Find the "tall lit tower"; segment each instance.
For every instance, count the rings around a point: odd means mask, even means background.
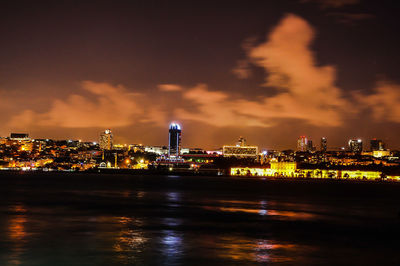
[[[113,137],[112,133],[110,129],[108,129],[106,130],[100,134],[99,144],[100,148],[100,149],[105,150],[111,150],[113,145]]]
[[[168,155],[170,156],[174,156],[178,157],[180,155],[181,143],[181,128],[179,124],[173,122],[173,123],[170,124],[169,129],[169,146]]]
[[[321,139],[320,148],[321,152],[326,152],[327,150],[327,139],[326,137],[322,137]]]

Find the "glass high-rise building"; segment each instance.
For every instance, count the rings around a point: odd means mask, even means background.
[[[320,145],[320,149],[322,152],[326,152],[327,150],[327,138],[323,137],[322,136]]]
[[[371,151],[381,151],[385,150],[385,145],[383,141],[378,139],[373,139],[370,141],[370,145]]]
[[[363,143],[361,139],[350,139],[348,143],[348,147],[351,152],[357,153],[361,153],[363,149]]]
[[[113,146],[113,137],[112,133],[110,129],[108,129],[106,130],[100,134],[99,145],[100,149],[105,150],[111,150]]]
[[[169,127],[169,136],[168,155],[170,156],[174,156],[178,157],[180,155],[181,145],[181,128],[179,124],[175,123],[171,123]]]
[[[308,146],[308,140],[306,136],[300,136],[297,142],[297,151],[299,151],[303,152],[307,151],[309,147]]]

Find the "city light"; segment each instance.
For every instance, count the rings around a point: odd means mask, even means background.
[[[400,152],[388,150],[383,141],[375,138],[371,140],[370,150],[366,150],[361,138],[350,139],[346,148],[329,149],[327,138],[321,137],[320,149],[316,148],[309,137],[301,136],[297,142],[297,151],[290,150],[280,151],[263,149],[259,154],[259,147],[247,145],[246,139],[241,136],[235,145],[224,145],[221,149],[210,151],[198,149],[182,148],[182,127],[173,121],[168,128],[168,146],[145,146],[141,144],[113,144],[114,136],[109,128],[100,133],[99,142],[86,142],[82,140],[72,140],[30,139],[28,133],[12,133],[10,137],[0,138],[0,157],[3,162],[0,166],[1,170],[18,169],[25,171],[89,171],[93,169],[112,170],[128,169],[132,171],[160,171],[165,168],[169,172],[176,172],[198,174],[205,172],[210,174],[267,178],[321,178],[375,180],[388,180],[395,181],[400,180]]]

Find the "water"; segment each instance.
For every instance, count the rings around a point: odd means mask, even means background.
[[[400,184],[359,182],[270,180],[235,178],[209,177],[147,176],[44,173],[13,173],[1,172],[0,180],[0,265],[237,265],[259,265],[272,264],[289,265],[342,264],[399,265],[400,198],[399,194]]]

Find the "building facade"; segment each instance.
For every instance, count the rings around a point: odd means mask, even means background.
[[[297,141],[297,151],[299,151],[304,152],[308,150],[308,140],[306,136],[300,136],[298,140]]]
[[[106,130],[100,134],[99,143],[99,145],[100,149],[105,150],[111,150],[113,147],[113,137],[112,133],[110,129],[108,129]]]
[[[172,156],[177,157],[180,155],[181,145],[181,136],[182,132],[181,127],[179,124],[175,123],[171,123],[169,127],[169,139],[168,152],[168,156]]]
[[[383,141],[378,139],[372,139],[370,142],[370,150],[373,151],[384,151],[385,149],[385,145]]]
[[[256,158],[258,155],[258,147],[256,146],[247,146],[246,144],[246,140],[242,137],[240,137],[237,143],[238,144],[234,146],[228,145],[223,146],[223,156],[226,157],[252,157]]]
[[[322,152],[326,152],[327,150],[327,140],[324,136],[323,138],[322,136],[320,146],[320,151]]]
[[[361,153],[363,149],[363,143],[361,139],[350,139],[348,143],[348,147],[349,151],[356,153]]]

